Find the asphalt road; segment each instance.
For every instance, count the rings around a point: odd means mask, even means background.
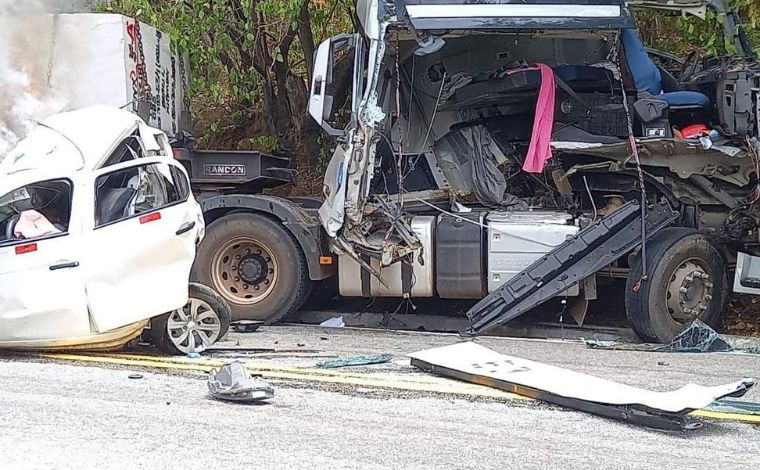
[[[0,460],[3,468],[131,468],[438,468],[504,468],[515,464],[527,468],[757,468],[760,463],[760,426],[717,421],[689,434],[658,432],[533,402],[458,398],[447,395],[372,390],[353,387],[334,388],[294,382],[277,382],[274,403],[261,406],[232,405],[208,399],[203,375],[141,372],[143,379],[129,379],[132,370],[44,362],[18,357],[0,361]],[[571,343],[482,338],[481,343],[501,351],[572,368],[634,385],[666,390],[690,381],[708,385],[731,381],[747,375],[760,376],[760,358],[748,356],[722,355],[689,355],[596,351]],[[348,354],[391,352],[395,357],[391,364],[352,369],[364,373],[418,374],[406,364],[402,354],[459,340],[455,336],[278,327],[251,334],[233,334],[224,346],[267,348],[298,351],[251,355],[253,362],[305,368],[324,358]],[[745,398],[760,400],[757,390]]]

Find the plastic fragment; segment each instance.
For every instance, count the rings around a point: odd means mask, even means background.
[[[326,369],[353,366],[377,364],[386,363],[390,361],[392,357],[390,354],[382,354],[380,355],[365,355],[353,356],[320,362],[316,365],[320,368]]]
[[[219,369],[215,369],[210,372],[208,382],[209,391],[212,397],[221,400],[245,403],[254,403],[268,400],[274,398],[274,389],[269,383],[257,377],[250,377],[246,371],[244,365],[239,362],[232,362],[226,364]]]
[[[345,324],[342,316],[338,317],[334,317],[324,321],[319,325],[323,327],[327,327],[340,328],[345,327]]]

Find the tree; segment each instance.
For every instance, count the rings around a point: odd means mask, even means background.
[[[179,50],[190,52],[192,72],[191,95],[198,100],[227,106],[242,119],[262,118],[268,134],[278,147],[293,149],[297,147],[312,160],[318,153],[319,128],[307,117],[308,90],[313,68],[313,56],[317,43],[330,35],[352,29],[353,0],[116,0],[109,3],[109,9],[139,18],[168,33]]]

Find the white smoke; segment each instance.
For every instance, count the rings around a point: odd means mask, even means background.
[[[76,38],[58,37],[60,33],[54,13],[84,11],[85,0],[0,0],[0,159],[41,120],[50,115],[64,110],[67,103],[66,85],[64,80],[51,81],[51,57],[64,62],[67,56],[60,55],[76,53]]]

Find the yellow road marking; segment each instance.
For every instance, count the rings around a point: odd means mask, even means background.
[[[291,380],[395,390],[400,390],[518,400],[526,400],[529,398],[487,387],[435,377],[424,379],[416,378],[412,379],[380,374],[350,374],[312,369],[261,367],[246,363],[246,369],[251,373],[270,379]],[[60,354],[43,354],[38,357],[75,362],[118,365],[175,370],[207,372],[223,365],[223,362],[208,360],[191,360],[176,358],[158,358],[147,356],[135,359],[130,355],[82,355]]]
[[[756,424],[760,424],[760,415],[752,414],[738,413],[720,412],[703,409],[694,411],[689,415],[693,416],[723,420],[727,420],[743,422]]]
[[[488,387],[434,376],[421,377],[417,376],[401,376],[378,373],[367,374],[317,369],[279,367],[243,361],[250,373],[270,379],[303,381],[339,385],[345,385],[392,390],[399,390],[528,401],[534,401],[534,399]],[[83,354],[40,354],[35,356],[63,361],[130,366],[175,370],[207,372],[222,366],[225,362],[209,359],[193,359],[181,357],[167,357],[125,354]],[[760,415],[722,412],[703,409],[694,411],[689,414],[695,417],[760,424]]]

